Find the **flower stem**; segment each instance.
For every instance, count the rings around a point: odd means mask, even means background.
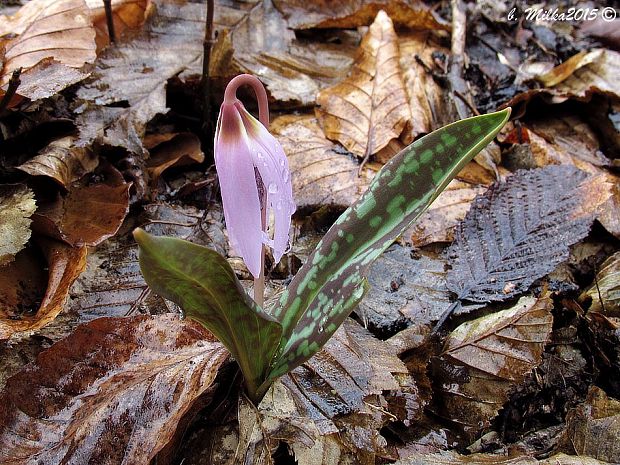
[[[203,57],[202,80],[201,84],[203,96],[203,128],[211,135],[210,128],[211,124],[211,91],[209,69],[211,58],[211,52],[215,41],[213,35],[214,0],[207,0],[206,10],[205,33],[203,44]]]
[[[257,99],[259,110],[259,120],[267,130],[269,127],[269,119],[268,98],[264,87],[258,78],[252,75],[246,74],[241,74],[232,79],[227,86],[224,97],[224,102],[229,104],[237,101],[236,92],[239,87],[243,85],[248,85],[252,87],[255,93]],[[261,307],[263,307],[264,301],[265,276],[264,272],[265,262],[265,246],[261,246],[261,268],[260,275],[254,279],[254,301]],[[261,200],[261,205],[265,206],[261,210],[261,229],[266,232],[266,194],[265,198]]]

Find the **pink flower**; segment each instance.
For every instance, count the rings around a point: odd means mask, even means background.
[[[266,91],[257,78],[247,74],[236,77],[228,84],[220,111],[215,136],[215,161],[218,174],[228,235],[235,250],[239,252],[253,276],[257,279],[262,271],[262,248],[264,243],[272,248],[275,262],[280,260],[288,245],[291,217],[295,210],[292,194],[288,161],[280,144],[268,131],[268,111]],[[260,123],[253,117],[236,97],[236,89],[243,84],[250,84],[256,93],[259,106]]]

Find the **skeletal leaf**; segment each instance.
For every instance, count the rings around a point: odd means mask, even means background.
[[[314,116],[285,116],[275,119],[271,124],[270,129],[282,145],[289,161],[295,201],[298,209],[327,206],[345,208],[351,205],[367,188],[372,176],[371,171],[365,168],[359,177],[359,165],[355,159],[337,151],[337,145],[326,139]]]
[[[368,269],[372,263],[429,205],[449,182],[476,153],[490,141],[505,123],[509,115],[509,110],[456,122],[420,139],[392,159],[375,177],[365,194],[340,217],[319,243],[305,264],[293,279],[273,312],[283,326],[282,342],[270,378],[274,379],[311,357],[329,338],[363,297]]]
[[[0,187],[0,267],[13,261],[15,255],[23,248],[30,238],[31,234],[30,226],[31,222],[30,217],[36,210],[36,205],[33,192],[29,188],[24,185],[4,185]]]
[[[580,299],[582,302],[588,298],[591,299],[591,304],[588,310],[602,313],[608,316],[620,316],[620,252],[617,252],[606,260],[601,266],[598,272],[594,283],[585,291],[581,294]]]
[[[459,424],[470,437],[478,433],[494,417],[507,399],[507,393],[512,387],[521,383],[529,372],[540,363],[543,349],[551,331],[553,319],[551,315],[552,302],[549,295],[540,298],[524,297],[512,308],[494,313],[463,324],[454,330],[446,340],[443,352],[433,364],[439,399],[437,405],[438,411],[442,416]]]
[[[464,220],[457,229],[454,243],[447,252],[453,258],[452,267],[448,274],[448,287],[461,299],[476,302],[501,301],[526,290],[537,279],[552,271],[557,265],[568,257],[569,247],[587,234],[591,226],[596,208],[609,198],[611,186],[600,176],[590,177],[585,173],[571,166],[550,166],[540,169],[519,172],[502,183],[495,184],[482,196],[476,199]]]
[[[42,150],[38,155],[19,166],[19,169],[33,176],[46,176],[51,178],[65,188],[69,188],[72,183],[80,179],[83,175],[92,171],[96,168],[99,162],[97,157],[88,148],[74,146],[75,137],[67,136],[54,141]]]
[[[360,157],[364,158],[376,153],[387,145],[393,139],[398,138],[411,118],[407,97],[400,68],[398,43],[392,22],[385,12],[380,11],[362,41],[352,69],[347,79],[337,85],[321,91],[317,97],[317,116],[327,138],[338,141],[351,152]]]
[[[246,293],[226,259],[213,250],[177,238],[152,236],[141,229],[135,229],[134,236],[140,247],[140,266],[145,280],[156,293],[178,304],[187,316],[203,324],[228,348],[241,367],[251,397],[255,398],[257,387],[265,377],[281,336],[281,325],[272,317],[261,309]]]
[[[171,441],[177,428],[183,428],[183,417],[192,409],[200,395],[209,392],[219,368],[228,359],[228,352],[210,333],[196,323],[180,321],[174,314],[125,318],[102,318],[81,326],[73,333],[38,356],[37,361],[9,379],[0,397],[3,407],[0,411],[0,461],[5,465],[20,465],[28,463],[44,463],[48,465],[82,463],[147,464]]]

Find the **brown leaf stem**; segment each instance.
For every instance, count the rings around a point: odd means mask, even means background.
[[[115,44],[116,42],[115,32],[113,18],[111,0],[103,0],[105,10],[107,26],[110,43]]]

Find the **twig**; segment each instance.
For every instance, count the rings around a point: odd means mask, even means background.
[[[443,327],[446,322],[450,317],[455,310],[457,308],[460,306],[460,302],[461,301],[457,300],[451,304],[444,312],[441,317],[435,325],[430,334],[430,337],[433,337],[439,334]]]
[[[21,76],[22,68],[20,67],[14,70],[8,84],[7,90],[6,91],[0,102],[0,114],[2,114],[8,106],[10,102],[14,96],[18,88],[21,83],[20,76]]]
[[[112,9],[111,0],[103,0],[105,10],[109,39],[112,44],[116,43],[115,31],[114,29],[113,14]]]
[[[478,110],[472,105],[466,97],[457,90],[454,90],[454,94],[464,102],[475,116],[480,116],[480,114]]]
[[[211,56],[211,51],[214,44],[213,31],[214,1],[212,0],[207,0],[206,22],[205,27],[205,34],[203,44],[203,58],[202,81],[203,103],[203,127],[206,131],[210,125],[211,97],[209,69]]]

